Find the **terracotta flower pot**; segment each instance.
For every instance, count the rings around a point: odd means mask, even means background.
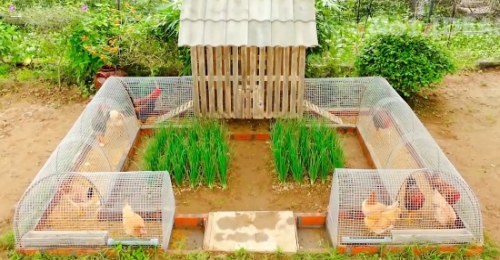
[[[118,68],[107,67],[105,66],[100,69],[96,74],[94,82],[96,90],[98,91],[102,86],[106,80],[108,78],[112,76],[124,76],[128,75],[123,71]]]

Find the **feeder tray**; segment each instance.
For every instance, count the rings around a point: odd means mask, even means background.
[[[20,243],[22,247],[31,248],[44,247],[52,245],[65,246],[105,246],[108,238],[108,231],[29,231],[21,238]]]
[[[391,232],[393,239],[391,240],[395,243],[400,244],[417,243],[415,242],[424,243],[451,244],[469,243],[473,241],[474,237],[472,233],[466,229],[414,229],[410,230],[392,230]]]
[[[110,246],[114,246],[119,244],[127,246],[158,246],[159,244],[159,239],[157,238],[152,238],[148,240],[140,239],[121,239],[123,240],[109,238],[107,241],[107,245]]]
[[[342,237],[342,243],[345,244],[373,244],[390,243],[392,242],[392,238],[390,237]]]

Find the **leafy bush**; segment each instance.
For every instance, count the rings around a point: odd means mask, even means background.
[[[70,66],[76,78],[76,83],[82,86],[90,85],[96,72],[104,65],[110,67],[116,64],[118,49],[115,44],[121,23],[121,13],[113,9],[108,5],[103,5],[97,10],[84,10],[82,11],[90,13],[80,21],[75,23],[70,28],[68,56],[67,58],[71,61]]]
[[[17,30],[16,26],[7,24],[0,21],[0,63],[10,63],[14,64],[20,61],[20,54],[17,47],[21,42],[20,34]]]
[[[156,13],[148,15],[143,18],[140,16],[135,16],[136,21],[132,23],[124,24],[118,43],[121,51],[118,64],[123,68],[135,75],[154,76],[174,76],[178,74],[182,67],[182,63],[178,56],[181,56],[177,47],[177,40],[178,22],[180,15],[179,3],[172,3],[161,9]]]
[[[381,76],[387,79],[390,84],[404,97],[408,98],[417,93],[422,89],[431,88],[433,83],[439,82],[446,74],[455,70],[455,67],[449,54],[440,46],[436,44],[429,38],[418,35],[405,34],[400,35],[392,34],[379,34],[369,39],[361,53],[355,60],[355,66],[360,76]]]
[[[151,27],[151,32],[155,37],[157,39],[164,42],[175,46],[178,53],[177,58],[181,61],[183,68],[180,72],[180,75],[191,75],[191,62],[190,47],[183,47],[177,48],[178,39],[179,33],[180,13],[181,1],[173,2],[168,4],[156,14],[154,16],[157,24]]]

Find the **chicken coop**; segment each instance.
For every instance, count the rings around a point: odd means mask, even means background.
[[[482,243],[483,237],[479,206],[475,196],[464,180],[454,175],[439,170],[425,169],[400,170],[388,169],[378,170],[336,169],[333,180],[327,219],[327,228],[333,244],[339,246],[370,244],[404,245],[417,243],[422,244],[449,244],[447,245]]]
[[[103,172],[68,172],[46,176],[40,179],[29,188],[21,199],[14,218],[15,232],[17,242],[20,247],[29,248],[43,248],[56,246],[91,247],[102,247],[111,246],[128,241],[138,245],[151,245],[167,247],[172,229],[175,209],[175,201],[168,172],[129,172],[125,173]]]
[[[257,1],[244,0],[240,1],[220,0],[184,0],[181,8],[178,46],[188,46],[191,51],[191,61],[193,92],[193,108],[196,116],[204,116],[230,118],[252,118],[257,119],[290,116],[301,116],[303,111],[306,48],[318,45],[317,39],[314,0]]]
[[[193,84],[198,80],[193,76],[181,77],[110,77],[87,106],[36,176],[17,205],[13,227],[18,252],[26,253],[49,248],[108,248],[120,242],[132,245],[160,246],[164,250],[170,250],[169,243],[174,237],[174,223],[183,212],[176,212],[174,192],[171,182],[170,170],[157,172],[131,169],[134,155],[138,153],[139,139],[163,123],[187,128],[196,115],[193,101],[197,95]],[[378,77],[303,79],[303,110],[299,113],[309,120],[322,116],[333,122],[330,126],[337,129],[350,129],[360,148],[353,156],[366,158],[368,168],[335,169],[328,208],[328,214],[322,218],[326,224],[316,225],[328,233],[332,244],[339,248],[385,244],[402,245],[420,242],[460,245],[466,243],[484,243],[482,218],[477,198],[415,114],[384,78]],[[365,216],[362,203],[385,209]],[[190,217],[188,222],[200,227],[207,219]],[[134,220],[124,222],[141,224],[137,229],[123,224],[124,214]],[[410,197],[410,204],[406,205],[406,197]],[[416,196],[405,196],[415,191]],[[253,48],[243,45],[237,48]],[[281,87],[280,94],[286,91]]]

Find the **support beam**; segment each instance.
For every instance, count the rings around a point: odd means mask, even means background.
[[[193,108],[193,101],[191,100],[187,102],[163,115],[158,118],[156,123],[160,123],[172,118],[184,112],[185,112],[191,108]]]
[[[324,117],[338,124],[343,124],[342,119],[332,114],[325,110],[320,108],[316,105],[306,100],[304,100],[303,103],[305,109],[311,111]]]

